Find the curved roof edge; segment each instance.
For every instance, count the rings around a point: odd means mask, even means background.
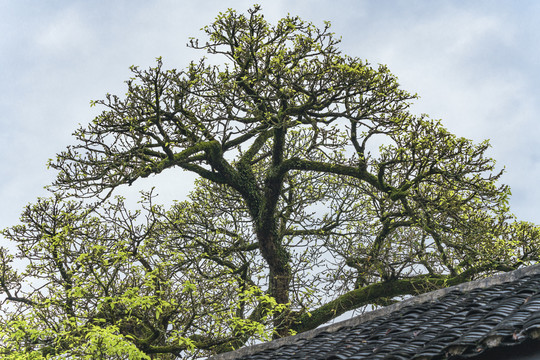
[[[292,344],[299,340],[310,339],[323,332],[334,332],[344,327],[354,326],[381,316],[385,316],[406,306],[419,304],[424,302],[437,300],[450,292],[455,291],[468,292],[474,289],[480,289],[516,280],[526,276],[540,273],[540,264],[536,264],[512,271],[495,275],[485,278],[422,294],[391,305],[383,308],[378,309],[359,315],[347,320],[342,321],[291,336],[263,343],[241,348],[237,350],[213,356],[208,359],[214,360],[231,360],[266,350],[275,349],[285,345]]]

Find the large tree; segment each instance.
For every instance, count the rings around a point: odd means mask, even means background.
[[[110,95],[94,104],[106,107],[101,115],[75,133],[76,142],[49,164],[59,172],[52,199],[42,199],[24,209],[22,225],[4,230],[4,235],[19,245],[18,257],[29,263],[21,274],[10,264],[14,257],[2,249],[0,283],[4,298],[2,343],[6,354],[26,353],[114,358],[181,355],[197,357],[241,347],[256,338],[281,337],[315,328],[346,312],[368,305],[386,305],[405,295],[413,295],[538,261],[540,232],[535,225],[515,221],[508,208],[509,188],[498,183],[502,173],[486,155],[488,142],[477,144],[449,133],[438,121],[409,113],[409,106],[416,96],[400,89],[397,79],[383,66],[374,67],[364,61],[341,54],[328,23],[320,29],[295,17],[284,18],[275,25],[267,23],[256,6],[245,15],[229,10],[204,29],[209,39],[203,45],[193,39],[189,46],[206,51],[214,66],[204,58],[181,71],[164,69],[159,58],[156,67],[144,71],[134,67],[125,98]],[[200,175],[189,198],[168,208],[155,205],[151,192],[143,195],[140,212],[129,212],[121,198],[109,198],[116,188],[176,167]]]

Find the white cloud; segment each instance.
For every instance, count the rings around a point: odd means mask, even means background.
[[[85,18],[81,13],[81,9],[73,6],[61,10],[50,18],[48,20],[36,34],[36,43],[45,53],[52,54],[59,56],[66,56],[73,52],[83,52],[91,47],[94,40],[92,30],[85,22]]]

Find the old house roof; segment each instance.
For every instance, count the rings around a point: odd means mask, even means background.
[[[215,356],[213,360],[251,359],[255,360],[274,359],[324,359],[328,360],[349,359],[435,359],[464,358],[480,354],[491,348],[503,348],[513,345],[533,342],[537,348],[540,335],[540,265],[534,265],[511,272],[472,282],[424,294],[387,307],[361,315],[349,320],[293,336]]]

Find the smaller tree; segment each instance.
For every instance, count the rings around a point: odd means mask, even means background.
[[[143,210],[136,212],[128,211],[121,197],[98,207],[64,199],[58,195],[50,199],[40,199],[35,205],[28,205],[21,219],[23,224],[3,231],[3,235],[18,244],[18,257],[28,262],[25,270],[19,274],[10,264],[13,256],[1,249],[1,289],[5,295],[3,312],[1,337],[5,356],[15,357],[34,352],[36,358],[51,356],[78,358],[101,356],[108,358],[148,359],[153,354],[166,354],[159,357],[165,358],[185,352],[198,353],[235,340],[242,331],[268,340],[266,326],[273,313],[281,308],[257,284],[246,279],[249,258],[237,243],[227,245],[221,233],[229,230],[210,223],[201,212],[195,213],[180,204],[171,212],[165,212],[161,207],[153,205],[151,194],[146,194],[142,202]],[[231,262],[223,257],[223,251],[228,248],[242,255]],[[220,244],[220,257],[210,248],[211,244]],[[247,319],[242,312],[248,309],[255,310]]]

